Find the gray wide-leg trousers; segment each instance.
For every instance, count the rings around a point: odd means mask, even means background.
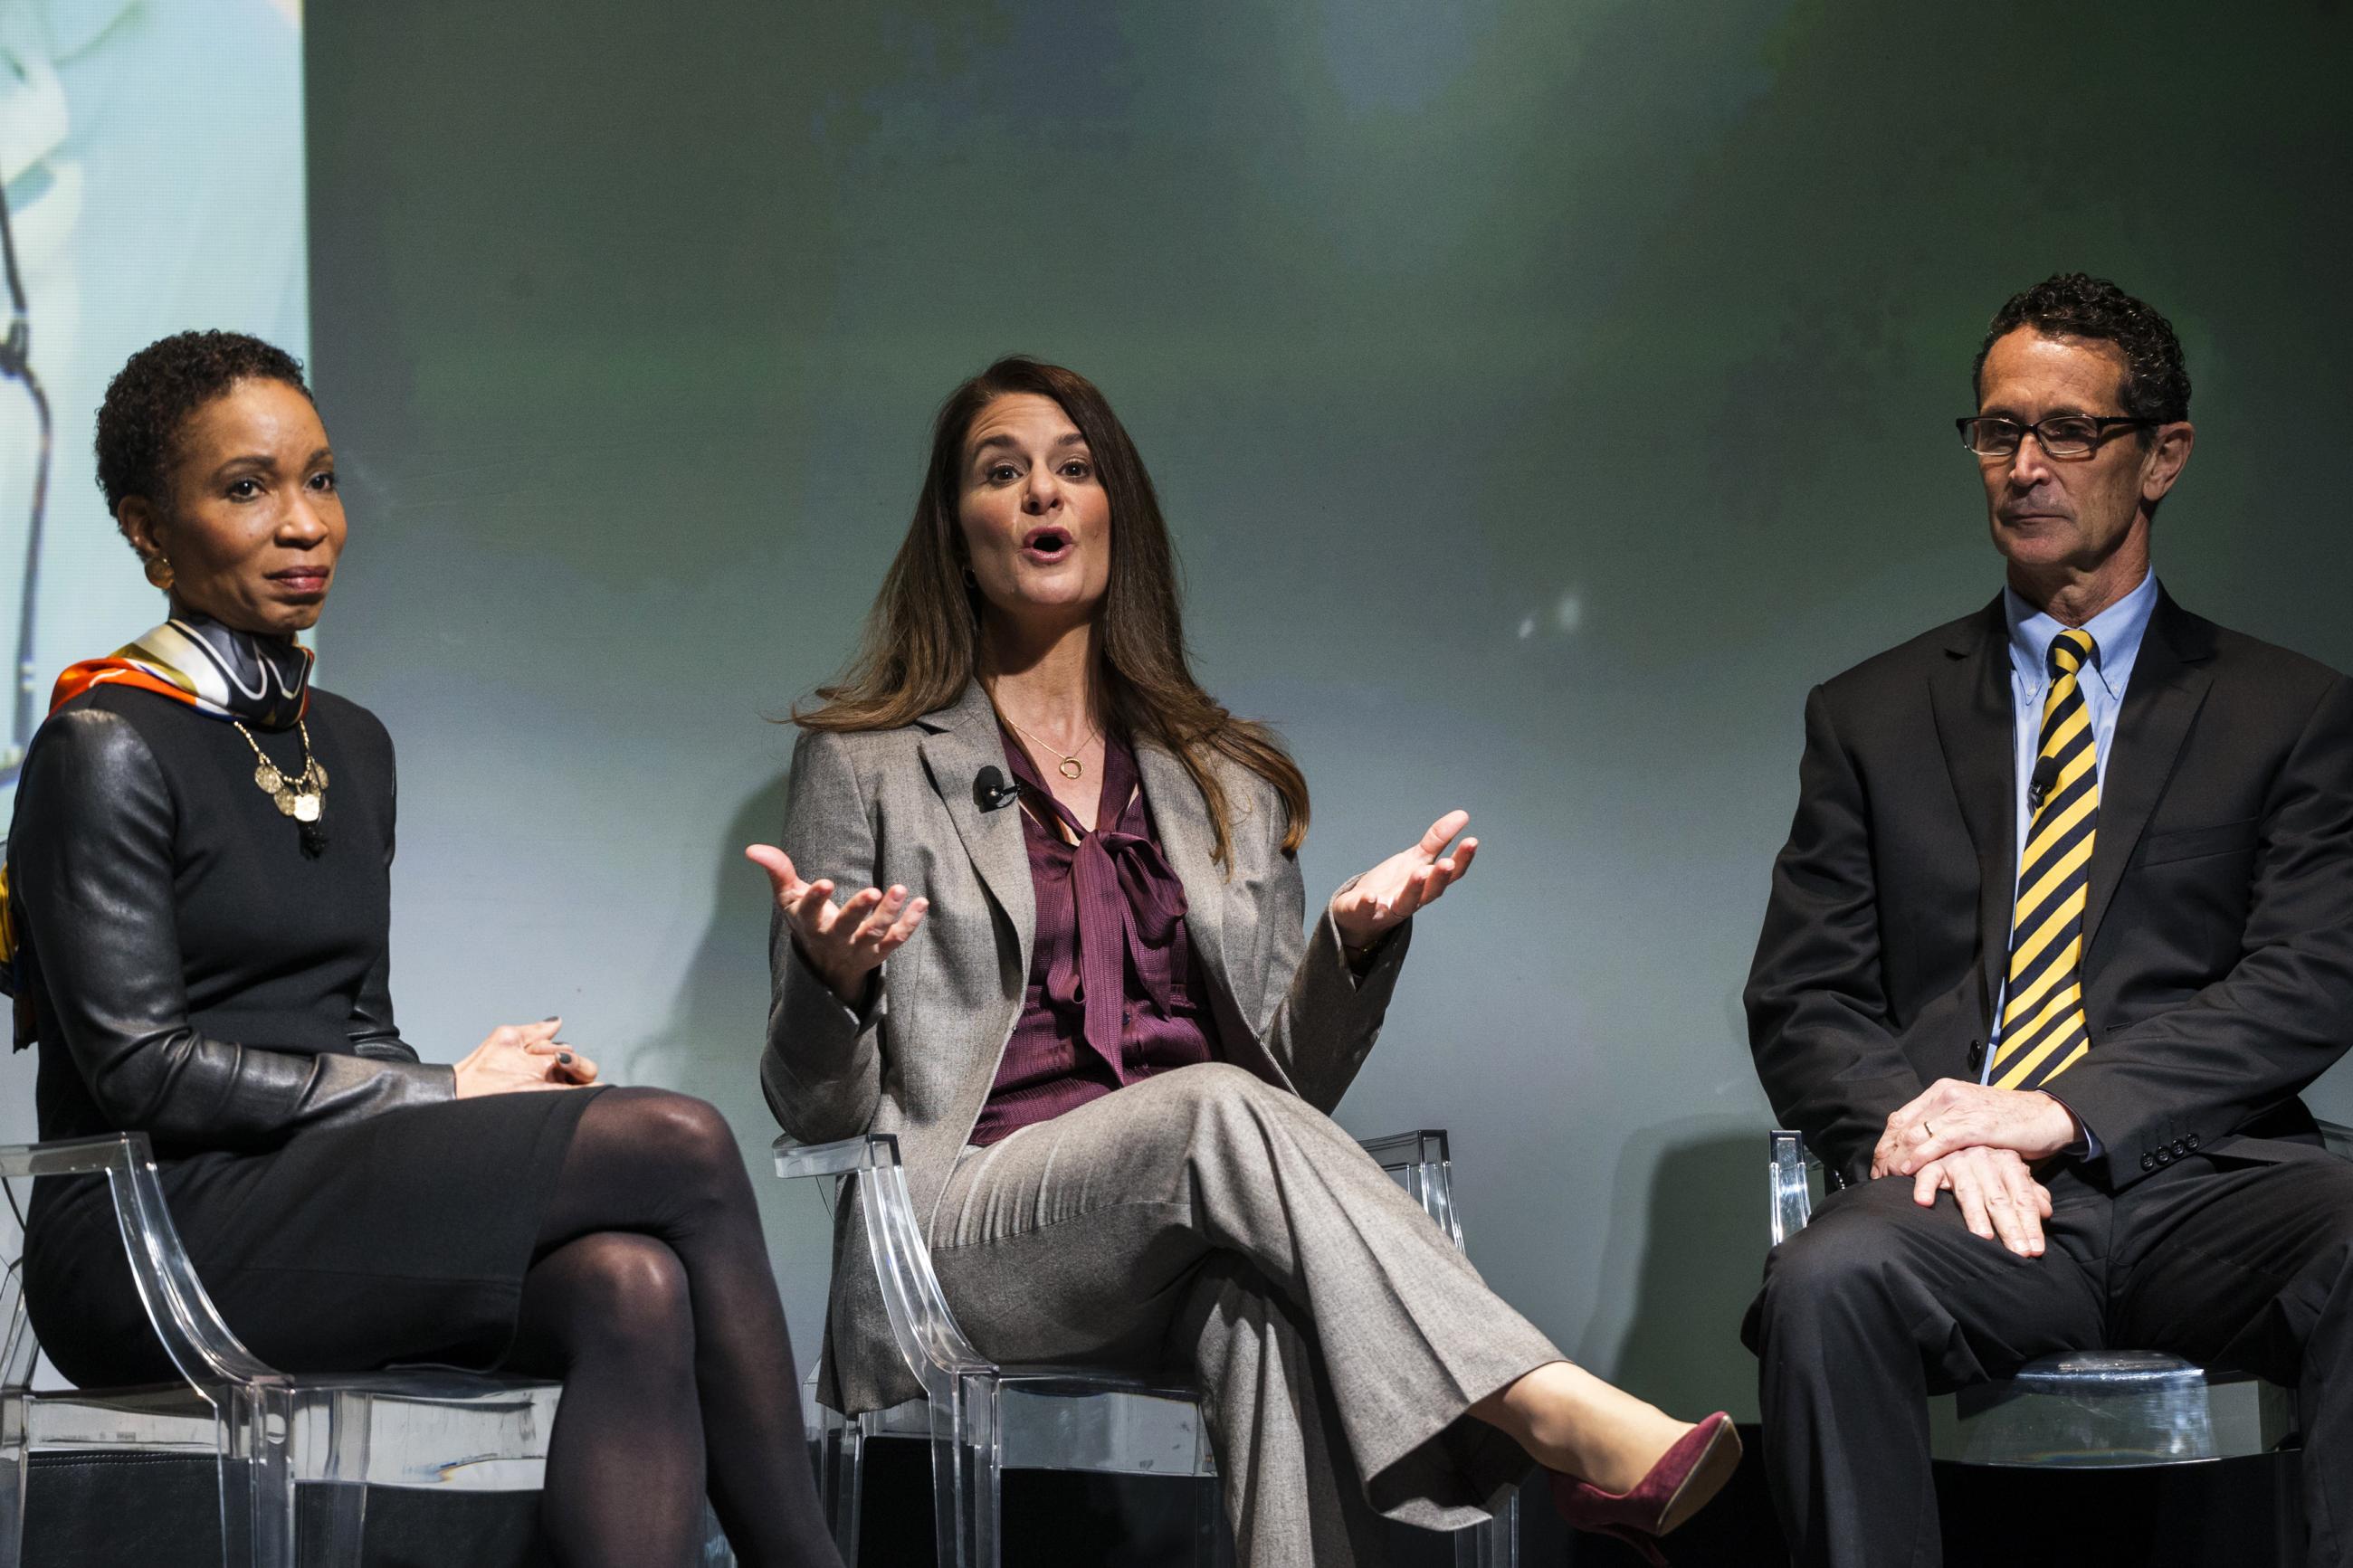
[[[1251,1568],[1368,1568],[1384,1561],[1379,1515],[1437,1530],[1472,1525],[1532,1464],[1514,1441],[1465,1411],[1537,1366],[1567,1358],[1494,1294],[1422,1210],[1326,1115],[1240,1068],[1210,1063],[1150,1078],[962,1157],[946,1187],[929,1238],[937,1273],[960,1324],[982,1353],[1005,1362],[1076,1362],[1192,1375],[1202,1390],[1241,1561]]]

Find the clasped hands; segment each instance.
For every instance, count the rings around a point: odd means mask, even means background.
[[[534,1024],[499,1026],[455,1067],[457,1099],[500,1093],[549,1090],[586,1086],[597,1080],[597,1065],[556,1037],[562,1026],[561,1017],[550,1017]]]
[[[1912,1178],[1915,1204],[1933,1207],[1938,1191],[1951,1190],[1971,1233],[2003,1245],[2021,1257],[2040,1257],[2045,1248],[2042,1224],[2052,1214],[2049,1192],[2034,1176],[2031,1166],[2070,1147],[2080,1136],[2073,1117],[2060,1102],[2041,1091],[2007,1089],[1946,1078],[1893,1113],[1873,1152],[1871,1176]]]
[[[929,900],[902,886],[864,888],[836,904],[832,879],[803,880],[789,857],[773,845],[753,845],[744,856],[768,874],[776,900],[805,963],[845,1005],[858,1006],[871,973],[916,933],[930,908]],[[1466,837],[1448,854],[1449,846],[1469,823],[1468,814],[1458,809],[1440,817],[1415,845],[1377,864],[1335,896],[1328,909],[1345,946],[1359,950],[1368,947],[1466,874],[1477,849],[1477,839]]]

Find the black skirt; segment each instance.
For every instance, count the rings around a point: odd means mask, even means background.
[[[580,1117],[596,1089],[493,1095],[398,1110],[360,1121],[306,1131],[267,1153],[210,1152],[158,1163],[161,1181],[174,1225],[206,1289],[228,1326],[259,1359],[285,1373],[324,1373],[365,1371],[397,1363],[432,1363],[490,1371],[504,1360],[514,1334],[522,1286],[558,1174]],[[46,1178],[27,1238],[26,1292],[37,1336],[58,1372],[83,1387],[167,1381],[177,1375],[138,1304],[104,1178]]]

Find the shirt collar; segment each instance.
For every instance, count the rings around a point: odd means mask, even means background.
[[[2094,671],[2111,699],[2120,701],[2159,594],[2158,581],[2151,570],[2132,591],[2084,625],[2099,651]],[[2003,598],[2012,669],[2026,679],[2031,689],[2039,689],[2047,679],[2049,646],[2063,628],[2062,623],[2029,604],[2012,588],[2005,585]]]

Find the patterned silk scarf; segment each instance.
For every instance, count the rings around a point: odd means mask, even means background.
[[[107,685],[127,686],[185,704],[211,717],[275,731],[293,727],[306,712],[313,654],[290,638],[264,637],[238,631],[202,616],[188,614],[162,624],[109,656],[78,662],[60,673],[53,688],[50,712],[90,689]],[[21,990],[18,961],[20,936],[7,866],[0,862],[0,994],[15,999],[15,1048],[21,1050],[35,1040],[37,1025],[30,999]]]
[[[276,731],[292,727],[306,711],[312,653],[289,638],[265,637],[237,631],[206,617],[190,615],[164,623],[111,655],[70,665],[58,678],[53,690],[50,711],[87,690],[106,684],[132,686],[187,704],[210,716]]]

